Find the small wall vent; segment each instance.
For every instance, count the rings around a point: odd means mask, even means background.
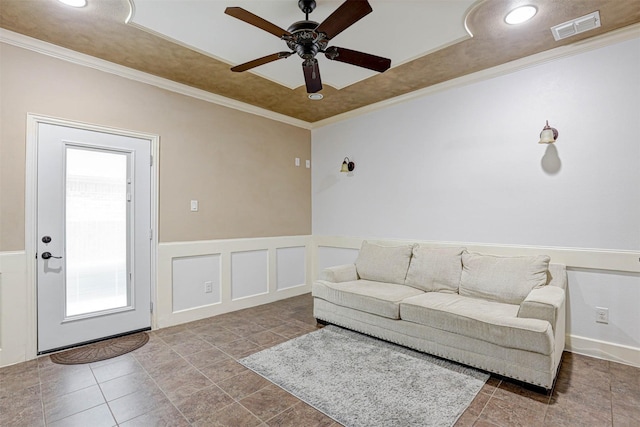
[[[601,26],[599,11],[597,11],[592,13],[558,25],[551,27],[551,31],[556,41],[557,41],[585,32],[597,28]]]

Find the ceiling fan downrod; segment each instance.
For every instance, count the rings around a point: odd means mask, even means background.
[[[306,18],[305,18],[308,22],[309,18],[309,14],[315,9],[316,5],[316,1],[314,0],[299,0],[298,5],[300,9],[304,14],[305,12]]]

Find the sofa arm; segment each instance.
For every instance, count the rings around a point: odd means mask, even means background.
[[[354,281],[358,279],[358,277],[355,264],[348,264],[326,268],[321,272],[320,276],[320,280],[324,280],[330,282],[337,283],[350,281]]]
[[[556,286],[546,286],[539,288],[534,288],[520,305],[517,317],[522,318],[531,318],[543,320],[547,320],[551,325],[555,333],[558,321],[563,320],[558,317],[564,316],[564,312],[565,294],[564,289]]]

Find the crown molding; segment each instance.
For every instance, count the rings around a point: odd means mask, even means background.
[[[356,117],[439,92],[508,74],[548,62],[601,48],[610,45],[640,37],[640,24],[635,24],[602,35],[546,51],[441,83],[318,121],[311,123],[198,89],[81,53],[4,29],[0,29],[0,41],[12,45],[83,66],[106,72],[208,102],[310,130],[319,128]]]
[[[454,88],[463,86],[515,72],[549,62],[568,57],[640,37],[640,24],[635,24],[598,36],[566,45],[480,71],[450,80],[422,89],[376,103],[322,120],[311,123],[311,129],[315,129],[393,106],[402,103]]]
[[[281,114],[195,88],[104,60],[17,33],[4,29],[0,29],[0,42],[22,48],[79,65],[91,68],[150,85],[176,93],[184,95],[226,107],[256,115],[305,129],[311,129],[311,123]]]

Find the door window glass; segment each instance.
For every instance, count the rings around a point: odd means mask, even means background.
[[[125,307],[130,304],[127,269],[128,249],[127,154],[109,151],[67,147],[66,152],[66,205],[65,209],[66,261],[66,317]]]

